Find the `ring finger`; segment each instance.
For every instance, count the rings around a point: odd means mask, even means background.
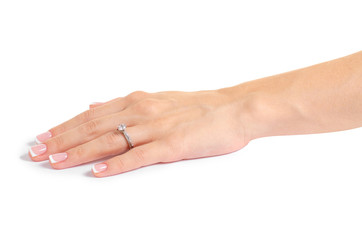
[[[123,122],[130,126],[137,124],[136,115],[130,114],[129,115],[125,109],[125,111],[108,116],[92,120],[68,131],[52,138],[41,144],[34,146],[29,149],[30,156],[33,161],[40,161],[47,160],[49,155],[55,153],[64,151],[84,143],[92,140],[112,130],[117,128],[119,122]]]
[[[123,134],[117,130],[114,130],[103,135],[93,140],[78,146],[70,149],[64,152],[60,153],[53,154],[49,156],[49,160],[53,168],[57,169],[61,169],[70,167],[93,161],[99,159],[109,156],[114,155],[121,154],[125,152],[129,149],[128,144]],[[139,126],[129,127],[126,130],[130,137],[131,135],[132,142],[135,147],[151,142],[155,136],[155,132],[151,134],[149,130],[150,128],[145,125],[137,125]]]

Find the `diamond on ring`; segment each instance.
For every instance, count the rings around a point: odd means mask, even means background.
[[[131,139],[129,135],[127,134],[126,129],[126,125],[124,124],[120,124],[117,129],[119,131],[123,134],[129,146],[129,149],[132,149],[134,147]]]
[[[126,127],[126,125],[125,124],[121,124],[118,126],[118,130],[121,131],[125,131]]]

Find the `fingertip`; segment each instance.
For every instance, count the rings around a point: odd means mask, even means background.
[[[49,155],[49,157],[48,161],[50,165],[53,169],[61,169],[58,165],[54,160],[52,156],[53,155]]]
[[[51,159],[49,159],[49,163],[52,168],[55,169],[60,169],[55,162],[54,164]]]
[[[40,157],[40,158],[37,156],[32,156],[30,152],[29,150],[28,155],[33,162],[41,162],[45,160],[43,159]]]
[[[35,138],[35,142],[38,144],[44,143],[45,142],[49,139],[53,137],[53,134],[49,131],[42,133],[36,136]]]
[[[28,154],[28,155],[32,161],[37,162],[39,161],[37,160],[36,159],[36,158],[32,156],[31,149],[29,149]]]
[[[56,162],[51,154],[50,156],[49,154],[49,161],[51,165],[55,163],[56,163]]]
[[[69,168],[69,167],[64,164],[60,162],[54,162],[56,163],[51,162],[51,160],[49,159],[47,160],[52,168],[52,169],[57,170],[61,170]]]
[[[103,104],[102,102],[93,102],[89,104],[89,108],[92,108],[97,107]]]
[[[93,176],[99,178],[105,177],[100,174],[96,173],[95,173],[92,169]]]
[[[108,165],[105,163],[99,163],[92,166],[92,172],[95,177],[104,177],[108,168]]]
[[[28,153],[30,157],[34,160],[34,157],[38,156],[33,152],[32,147],[29,147]]]

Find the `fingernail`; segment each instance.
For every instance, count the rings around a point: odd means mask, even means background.
[[[63,161],[67,159],[67,153],[58,153],[50,155],[49,154],[49,158],[50,162],[54,164],[55,163],[57,163]]]
[[[103,104],[102,102],[92,102],[89,106],[90,108],[99,106]]]
[[[46,152],[47,148],[45,144],[38,144],[40,145],[36,145],[29,148],[29,151],[32,157],[34,157],[42,154]]]
[[[93,171],[93,173],[97,173],[105,171],[107,168],[107,164],[103,163],[101,163],[93,165],[92,169]]]
[[[36,136],[35,140],[37,144],[43,143],[44,142],[52,137],[52,134],[48,131],[46,132],[45,132]]]

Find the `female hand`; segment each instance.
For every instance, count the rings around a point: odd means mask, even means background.
[[[157,163],[171,162],[186,159],[198,158],[229,153],[243,148],[249,140],[246,135],[239,101],[234,101],[230,95],[220,91],[180,92],[171,91],[169,92],[149,93],[138,91],[132,93],[125,97],[120,97],[103,104],[94,104],[86,111],[44,133],[37,136],[38,145],[31,147],[29,151],[32,160],[37,161],[50,160],[51,166],[56,169],[63,169],[86,163],[109,156],[114,156],[101,163],[94,165],[92,169],[95,176],[102,177],[121,173]],[[124,135],[116,129],[122,123],[127,125],[126,131],[132,140],[134,147],[130,151]]]
[[[37,137],[38,142],[44,143],[30,148],[30,155],[35,162],[49,159],[53,168],[60,169],[74,166],[112,155],[117,155],[93,167],[93,173],[98,177],[109,176],[160,162],[168,162],[223,154],[235,151],[245,146],[250,140],[268,136],[317,133],[345,130],[362,126],[362,66],[362,51],[351,55],[305,68],[240,84],[236,86],[213,91],[185,92],[165,92],[155,93],[135,92],[123,98],[118,98],[104,104],[96,104],[87,111]],[[122,133],[116,129],[122,123],[128,126],[127,131],[131,138],[135,147],[128,151],[128,145]]]

